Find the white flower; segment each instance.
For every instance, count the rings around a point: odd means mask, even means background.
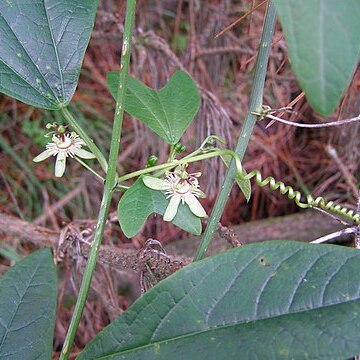
[[[56,156],[55,169],[55,177],[62,177],[64,173],[66,165],[66,159],[68,156],[73,157],[77,156],[84,159],[91,159],[95,158],[94,154],[85,150],[81,148],[86,143],[74,132],[69,133],[61,134],[59,135],[55,133],[52,137],[52,142],[49,142],[46,146],[46,150],[41,153],[32,160],[35,162],[39,162],[44,160],[52,156]]]
[[[165,212],[163,217],[165,221],[172,221],[176,214],[180,203],[186,203],[193,214],[199,217],[207,217],[206,212],[198,200],[197,197],[205,197],[205,195],[199,188],[199,184],[197,177],[201,176],[201,173],[188,174],[185,170],[183,166],[179,166],[174,172],[168,172],[165,179],[161,179],[149,176],[144,176],[143,181],[146,186],[155,190],[165,190],[168,199],[170,197],[170,201]]]

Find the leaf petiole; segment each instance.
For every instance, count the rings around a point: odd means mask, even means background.
[[[95,156],[99,163],[105,173],[107,172],[108,166],[107,162],[104,156],[100,150],[94,142],[87,134],[78,123],[74,117],[66,107],[60,110],[62,114],[67,121],[72,127],[75,132],[79,135],[86,144],[91,151]]]

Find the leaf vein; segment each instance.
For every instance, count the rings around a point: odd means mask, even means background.
[[[34,60],[32,58],[25,47],[24,46],[21,42],[18,37],[5,18],[1,13],[0,15],[1,17],[7,25],[13,35],[14,35],[18,42],[20,44],[24,51],[32,62],[34,64],[35,64]],[[49,84],[44,76],[40,71],[36,65],[35,67],[38,73],[43,79],[53,94],[56,99],[58,100],[58,99],[52,88]],[[30,86],[38,91],[43,97],[43,93],[39,90],[34,87],[33,84],[30,84]],[[5,64],[12,70],[15,72],[12,68],[1,59],[1,61]]]
[[[65,98],[65,96],[64,81],[63,76],[61,68],[61,64],[59,55],[57,47],[55,43],[55,41],[52,28],[50,22],[49,16],[48,15],[48,11],[46,5],[46,0],[44,0],[43,5],[44,3],[44,10],[46,15],[46,19],[48,24],[50,35],[54,50],[57,63],[58,67],[61,85],[62,93],[62,100],[66,99]]]

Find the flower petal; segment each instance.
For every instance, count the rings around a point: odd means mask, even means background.
[[[157,178],[150,176],[144,176],[143,179],[144,184],[148,187],[155,190],[168,190],[170,187],[168,182],[162,179]]]
[[[52,155],[52,150],[47,149],[45,150],[34,158],[33,161],[36,162],[40,162],[48,158]]]
[[[176,196],[171,197],[171,198],[163,217],[164,221],[172,221],[176,214],[178,209],[179,203],[180,205],[181,198],[177,196]]]
[[[188,206],[193,214],[199,217],[206,217],[207,215],[204,209],[200,203],[197,199],[193,194],[192,194],[185,196],[185,201]]]
[[[95,155],[92,153],[83,149],[79,148],[80,149],[75,149],[74,152],[75,155],[81,157],[79,158],[87,159],[91,159],[95,158]]]
[[[55,164],[55,176],[58,177],[62,177],[65,171],[66,163],[66,154],[62,152],[57,155],[57,156]]]

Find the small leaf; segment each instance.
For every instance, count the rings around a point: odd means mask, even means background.
[[[200,97],[198,89],[191,78],[187,73],[180,71],[176,71],[165,86],[159,90],[153,90],[134,78],[129,76],[127,80],[127,93],[125,101],[125,111],[146,124],[155,133],[170,144],[175,145],[179,140],[194,118],[200,107]],[[111,72],[107,74],[107,82],[111,93],[116,99],[119,77],[119,73],[115,72]]]
[[[273,241],[243,246],[189,265],[159,283],[131,306],[123,315],[114,321],[91,341],[77,359],[148,359],[209,359],[346,359],[360,353],[360,323],[358,319],[360,311],[360,250],[328,245],[313,245],[295,242]]]
[[[47,248],[36,252],[27,257],[16,265],[8,270],[0,280],[0,359],[52,359],[53,338],[57,297],[57,276],[51,253]]]
[[[287,0],[275,0],[276,8],[287,40],[289,55],[294,72],[312,107],[321,114],[328,115],[333,111],[339,102],[351,78],[359,59],[360,49],[360,28],[359,24],[360,12],[360,2],[356,0],[339,1],[335,0],[315,0],[309,1]]]
[[[150,189],[143,182],[142,177],[139,177],[136,181],[125,193],[120,200],[118,206],[118,216],[120,225],[122,230],[127,237],[132,237],[137,233],[145,222],[149,215],[153,213],[164,215],[169,202],[165,195],[162,191]],[[201,220],[191,212],[187,205],[180,204],[175,217],[172,221],[173,224],[190,233],[196,235],[200,235],[202,229],[201,224]]]
[[[70,0],[56,1],[34,0],[30,1],[16,0],[1,1],[0,8],[0,91],[28,104],[43,108],[52,110],[61,108],[69,102],[76,88],[82,60],[92,31],[98,0]]]
[[[235,181],[236,181],[240,189],[244,195],[248,203],[249,199],[250,201],[251,193],[251,184],[250,179],[247,179],[243,178],[247,175],[246,170],[242,169],[242,176],[236,175]],[[222,155],[221,158],[226,165],[228,167],[229,167],[231,160],[231,156],[229,155]]]

